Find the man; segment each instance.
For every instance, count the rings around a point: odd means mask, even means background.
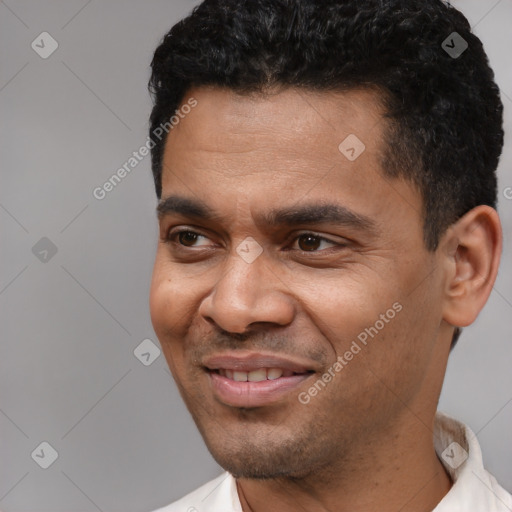
[[[448,357],[462,327],[472,324],[488,298],[497,274],[501,247],[501,226],[496,210],[496,169],[503,142],[501,101],[482,46],[462,14],[439,0],[328,0],[206,0],[168,33],[154,55],[150,85],[155,103],[151,116],[151,136],[161,133],[152,150],[160,232],[150,297],[152,322],[179,390],[210,451],[226,473],[159,512],[388,511],[512,511],[512,498],[484,468],[477,439],[468,427],[436,411]]]

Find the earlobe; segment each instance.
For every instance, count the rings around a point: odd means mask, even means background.
[[[473,323],[489,297],[496,278],[502,249],[502,235],[501,224],[496,210],[486,205],[480,205],[467,213],[448,229],[441,243],[443,247],[443,261],[446,268],[445,291],[444,296],[443,319],[450,324],[457,327],[464,327]]]

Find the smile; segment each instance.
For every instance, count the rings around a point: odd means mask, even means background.
[[[213,394],[216,400],[228,406],[246,408],[266,406],[284,399],[293,392],[298,393],[303,382],[315,373],[311,367],[303,362],[273,355],[251,354],[237,355],[230,354],[213,357],[205,361],[205,366]]]

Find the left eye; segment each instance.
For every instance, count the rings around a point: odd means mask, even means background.
[[[323,243],[331,244],[333,246],[340,246],[341,244],[336,243],[318,235],[311,233],[305,233],[307,234],[302,234],[295,238],[298,243],[299,249],[305,252],[314,252],[318,250],[320,245]]]

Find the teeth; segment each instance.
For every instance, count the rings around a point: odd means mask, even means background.
[[[265,368],[260,368],[262,369],[255,370],[248,373],[248,378],[247,380],[251,382],[258,382],[263,381],[267,379],[267,372]]]
[[[242,371],[237,371],[229,369],[219,369],[219,374],[231,380],[239,382],[260,382],[266,380],[274,380],[284,376],[285,377],[291,376],[295,372],[288,370],[284,370],[280,368],[261,368],[250,372]]]
[[[274,380],[282,376],[283,374],[283,370],[278,368],[269,368],[267,372],[267,379],[272,380]]]

